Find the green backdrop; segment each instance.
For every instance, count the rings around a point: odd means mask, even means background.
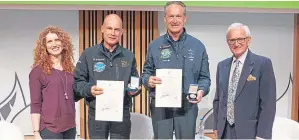
[[[229,7],[248,8],[268,8],[289,9],[299,9],[299,1],[184,1],[184,2],[187,6],[206,7]],[[68,5],[106,5],[125,6],[162,6],[167,2],[163,1],[0,1],[0,4],[47,4]]]

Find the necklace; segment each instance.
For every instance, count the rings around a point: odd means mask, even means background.
[[[66,78],[66,82],[65,83],[62,77],[56,68],[55,70],[61,79],[63,83],[63,87],[65,98],[66,99],[68,99],[67,92],[67,78],[66,73],[64,73]]]

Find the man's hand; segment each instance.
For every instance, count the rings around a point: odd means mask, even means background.
[[[161,84],[161,82],[162,82],[160,78],[154,76],[150,76],[148,81],[148,85],[149,87],[153,88],[157,85],[155,84]]]
[[[218,131],[217,130],[213,130],[215,138],[216,139],[218,139]]]
[[[95,98],[96,95],[100,95],[104,93],[102,88],[100,88],[95,85],[91,87],[91,93]]]
[[[262,138],[261,138],[256,136],[256,140],[266,140]]]
[[[132,92],[127,93],[132,96],[136,94],[141,90],[141,86],[139,86],[137,90],[138,91]]]
[[[197,90],[197,96],[196,101],[194,101],[190,100],[188,96],[187,95],[187,99],[188,99],[190,103],[195,103],[193,104],[198,103],[202,100],[202,99],[204,92],[203,90],[199,90],[198,92]]]

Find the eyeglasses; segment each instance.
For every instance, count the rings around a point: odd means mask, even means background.
[[[183,17],[183,15],[169,15],[171,16],[166,16],[167,19],[171,20],[178,19],[176,20],[181,20]]]
[[[235,44],[235,42],[240,43],[244,43],[247,38],[247,37],[243,38],[239,38],[233,39],[228,39],[227,41],[229,45]]]

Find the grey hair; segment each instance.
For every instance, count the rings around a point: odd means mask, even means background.
[[[184,12],[185,17],[186,15],[186,5],[181,1],[169,1],[169,3],[168,1],[164,7],[164,15],[166,15],[166,11],[167,7],[173,4],[180,5],[182,8],[183,6]]]
[[[228,28],[227,33],[227,36],[229,32],[233,29],[240,28],[240,27],[244,29],[246,34],[246,37],[251,37],[251,35],[250,30],[248,26],[241,23],[235,23],[231,24]]]

